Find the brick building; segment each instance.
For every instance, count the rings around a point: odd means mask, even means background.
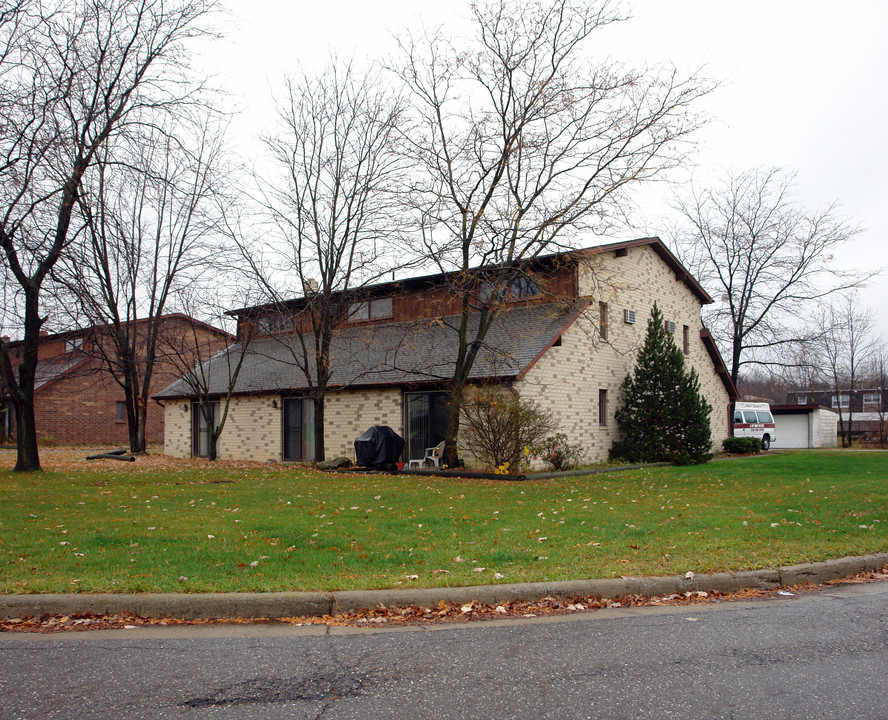
[[[569,440],[584,447],[587,460],[603,461],[617,436],[614,415],[623,379],[634,365],[652,305],[657,303],[688,362],[697,369],[703,391],[713,409],[711,424],[715,446],[729,435],[729,403],[738,396],[713,341],[701,322],[701,306],[713,300],[658,238],[646,238],[536,259],[510,287],[473,369],[470,383],[501,382],[550,411]],[[354,440],[372,424],[390,425],[407,440],[406,460],[418,458],[443,438],[446,415],[446,387],[456,353],[458,299],[448,292],[454,276],[434,275],[372,286],[350,309],[333,336],[329,390],[325,402],[325,444],[327,457],[354,456]],[[290,358],[301,347],[297,342],[307,301],[297,298],[282,309],[262,306],[237,310],[239,339],[255,333],[237,381],[218,449],[219,458],[273,461],[313,459],[312,404],[304,395],[306,382]],[[202,454],[202,418],[193,410],[194,394],[183,380],[158,393],[166,405],[166,454],[181,457]],[[223,396],[228,383],[224,354],[218,357],[211,392]],[[485,293],[484,269],[475,278],[476,293]]]
[[[109,370],[103,358],[101,343],[107,348],[107,341],[103,339],[103,328],[95,327],[41,337],[36,373],[34,398],[37,434],[40,443],[77,444],[126,444],[128,438],[123,389]],[[222,350],[232,338],[228,333],[179,313],[162,316],[159,334],[159,350],[152,378],[152,388],[163,388],[181,376],[182,354],[186,360],[195,335],[201,345],[214,351]],[[146,439],[147,443],[161,443],[164,439],[164,410],[161,403],[148,400],[147,408]],[[0,440],[9,440],[15,433],[14,412],[10,401],[3,402],[0,392]],[[21,361],[21,341],[7,343],[14,367]],[[136,338],[145,322],[136,320]],[[176,352],[177,360],[170,355],[173,348]]]

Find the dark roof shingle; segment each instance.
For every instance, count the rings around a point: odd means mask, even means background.
[[[335,331],[331,346],[331,376],[328,386],[335,387],[398,384],[451,379],[458,348],[458,315],[405,322],[344,327]],[[494,320],[472,369],[470,379],[515,377],[524,372],[576,317],[582,308],[576,304],[550,303],[513,308],[502,312]],[[234,390],[238,394],[299,390],[308,387],[300,362],[304,354],[299,338],[292,336],[262,337],[253,341],[248,348]],[[208,361],[207,372],[210,395],[226,394],[229,375],[229,358],[236,358],[240,345],[235,344]],[[159,393],[158,398],[188,397],[194,395],[186,379],[180,379]],[[474,313],[470,318],[469,338],[473,338],[480,317]],[[310,358],[314,350],[313,337],[303,335]]]

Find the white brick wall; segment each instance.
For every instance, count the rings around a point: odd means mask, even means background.
[[[190,401],[184,400],[166,400],[164,415],[164,454],[173,457],[187,458],[191,456],[191,424]]]
[[[554,415],[571,442],[582,445],[586,452],[585,461],[604,461],[617,434],[613,413],[619,405],[621,382],[634,366],[636,354],[644,340],[648,318],[655,300],[665,319],[676,323],[675,341],[681,348],[683,325],[689,325],[690,348],[686,360],[697,369],[703,392],[713,409],[710,419],[714,449],[718,450],[728,433],[728,393],[713,367],[711,359],[700,337],[700,302],[683,281],[676,280],[674,274],[648,245],[629,249],[625,257],[615,257],[612,252],[597,256],[589,267],[580,269],[579,289],[593,301],[585,314],[563,335],[561,347],[552,347],[517,385],[523,397],[533,399]],[[608,339],[604,342],[598,335],[599,301],[608,303]],[[607,390],[606,425],[599,425],[599,389]],[[628,308],[636,311],[636,321],[633,326],[624,322],[623,310]]]
[[[338,456],[344,456],[355,460],[354,440],[372,425],[388,425],[403,437],[404,433],[402,425],[402,397],[401,390],[397,388],[384,388],[378,389],[353,391],[343,390],[328,394],[325,406],[325,431],[326,457],[331,459]]]
[[[232,398],[217,450],[218,459],[280,462],[283,456],[283,405],[281,396],[268,394],[257,396],[237,396]],[[403,436],[401,402],[401,391],[395,387],[376,390],[335,391],[328,394],[326,401],[326,428],[325,437],[327,457],[345,456],[354,460],[354,440],[371,425],[380,424],[389,425]],[[191,457],[191,424],[190,401],[167,401],[165,415],[167,426],[164,449],[165,454],[175,457]]]

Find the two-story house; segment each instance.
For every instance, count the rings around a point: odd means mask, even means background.
[[[585,449],[589,461],[605,460],[617,433],[614,418],[624,377],[633,368],[638,348],[643,342],[651,308],[656,301],[677,344],[700,375],[702,388],[713,409],[711,420],[714,445],[729,435],[728,409],[737,392],[708,331],[701,324],[701,306],[713,300],[658,238],[647,238],[537,258],[508,290],[470,376],[471,383],[505,383],[553,414],[560,431]],[[457,351],[458,300],[450,290],[455,276],[434,275],[374,285],[352,302],[332,337],[329,390],[325,402],[325,456],[354,456],[353,441],[371,425],[390,425],[407,440],[406,460],[417,458],[443,438],[448,385]],[[306,380],[293,358],[301,351],[298,334],[305,329],[300,317],[307,301],[298,297],[284,307],[260,306],[237,310],[239,340],[253,334],[235,386],[218,450],[220,458],[278,461],[313,459],[312,402],[306,395]],[[159,393],[166,406],[165,453],[180,457],[202,454],[202,418],[194,409],[195,395],[182,379]],[[229,359],[222,354],[213,359],[211,395],[226,395]],[[474,280],[479,299],[488,291],[481,268]]]
[[[35,418],[38,437],[41,441],[62,444],[120,444],[129,441],[123,388],[109,369],[105,357],[114,355],[106,326],[96,326],[57,334],[46,334],[40,337],[34,392]],[[170,314],[160,318],[158,350],[152,380],[152,388],[163,388],[181,376],[183,364],[195,361],[190,347],[196,342],[206,349],[222,350],[234,339],[226,332],[182,314]],[[147,402],[146,427],[146,442],[156,444],[164,440],[164,409],[160,403]],[[11,439],[15,433],[15,416],[11,401],[4,398],[0,387],[0,422],[2,426],[1,441]],[[6,342],[13,368],[21,362],[22,341]],[[137,320],[134,329],[138,356],[144,359],[143,320]]]
[[[843,389],[837,393],[834,389],[821,388],[793,391],[788,392],[787,403],[801,405],[813,404],[829,407],[846,415],[850,410],[854,413],[877,413],[881,411],[888,411],[888,391],[876,387],[866,387],[853,390]]]

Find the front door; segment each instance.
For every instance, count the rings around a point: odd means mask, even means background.
[[[405,429],[408,459],[423,459],[426,449],[437,445],[445,439],[447,420],[447,394],[442,392],[432,392],[430,393],[405,393]]]

